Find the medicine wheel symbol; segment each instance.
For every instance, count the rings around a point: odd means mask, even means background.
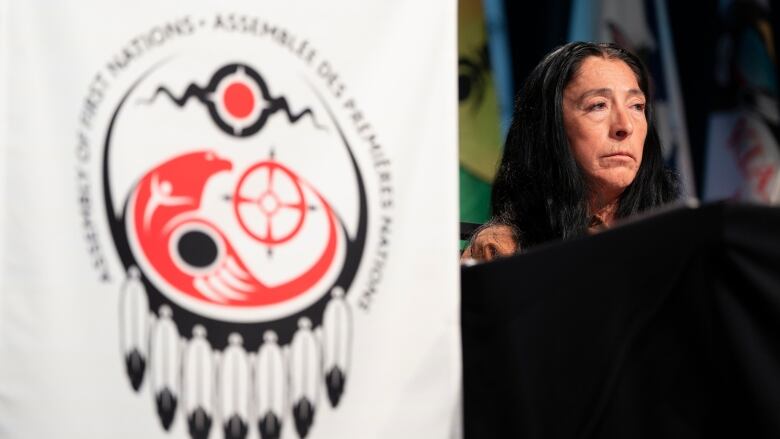
[[[307,205],[300,178],[291,170],[273,159],[259,162],[248,168],[239,180],[232,198],[234,211],[243,230],[256,240],[271,247],[291,240],[300,230],[310,207]]]

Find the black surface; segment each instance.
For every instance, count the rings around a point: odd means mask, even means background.
[[[483,224],[464,222],[460,222],[460,240],[470,240],[475,231]]]
[[[587,238],[551,245],[511,258],[462,270],[462,308],[465,438],[509,437],[534,438],[780,437],[780,209],[716,204],[693,210],[673,211]]]

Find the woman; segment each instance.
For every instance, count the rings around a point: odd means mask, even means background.
[[[653,108],[649,98],[649,76],[638,57],[615,45],[575,42],[563,46],[548,54],[534,69],[518,95],[513,119],[492,193],[493,219],[478,232],[463,257],[487,260],[517,252],[550,240],[571,238],[609,227],[617,220],[673,201],[679,195],[675,176],[664,168],[660,144],[653,122]]]

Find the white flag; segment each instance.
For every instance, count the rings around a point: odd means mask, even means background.
[[[0,238],[0,436],[18,438],[316,438],[449,437],[459,422],[460,358],[457,245],[457,113],[456,4],[448,1],[297,1],[175,2],[85,0],[80,2],[0,1]]]

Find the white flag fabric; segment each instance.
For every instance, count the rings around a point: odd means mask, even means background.
[[[678,76],[671,30],[665,0],[574,0],[572,8],[570,31],[570,41],[591,41],[614,42],[640,56],[650,72],[654,82],[655,120],[666,163],[679,174],[683,196],[696,197],[696,191],[682,95]]]
[[[460,341],[458,329],[456,3],[448,1],[296,1],[174,2],[85,0],[80,2],[0,1],[0,294],[0,438],[319,438],[450,437],[460,423]]]

